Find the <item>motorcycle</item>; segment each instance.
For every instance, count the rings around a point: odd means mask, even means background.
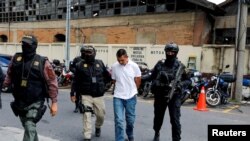
[[[151,97],[154,95],[151,92],[152,80],[149,79],[151,75],[151,70],[149,69],[147,64],[143,62],[143,63],[140,64],[139,67],[142,73],[141,80],[141,84],[139,88],[138,89],[138,95],[140,95],[144,97],[145,98],[150,96]]]
[[[207,90],[205,96],[206,94],[206,101],[209,106],[214,107],[220,104],[227,104],[228,102],[229,97],[230,99],[230,94],[229,90],[230,86],[231,83],[235,82],[235,77],[234,75],[227,72],[222,72],[221,74],[215,75],[211,77],[210,83],[212,87]],[[230,66],[228,65],[225,67],[227,68]]]
[[[64,68],[61,74],[58,78],[57,81],[58,79],[58,85],[59,87],[63,86],[67,86],[72,84],[71,83],[73,79],[73,73],[70,71],[66,71],[65,68]]]
[[[67,70],[66,71],[66,66],[64,64],[65,64],[65,60],[63,60],[64,62],[63,64],[56,62],[58,61],[54,61],[53,59],[54,68],[55,73],[57,76],[58,85],[59,87],[71,85],[71,83],[73,79],[73,73],[71,71]]]
[[[64,66],[60,63],[60,60],[54,59],[52,62],[52,66],[54,70],[54,71],[58,78],[62,73],[63,69]]]
[[[250,100],[250,79],[248,78],[243,78],[242,89],[242,96],[243,100],[248,100],[246,101]]]
[[[193,99],[193,102],[196,103],[198,102],[199,96],[201,89],[203,86],[206,87],[208,83],[208,80],[206,78],[202,78],[202,74],[197,70],[193,69],[189,69],[188,71],[187,69],[187,74],[189,75],[190,79],[192,82],[191,84],[183,88],[183,97],[181,101],[182,105],[187,99]]]

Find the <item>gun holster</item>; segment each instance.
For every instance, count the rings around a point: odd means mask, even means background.
[[[47,107],[46,105],[41,105],[41,107],[37,109],[37,114],[33,121],[35,122],[33,123],[36,123],[40,121],[46,111]]]
[[[15,116],[25,116],[27,113],[27,111],[19,108],[18,107],[14,101],[10,103],[11,108]]]
[[[94,114],[94,112],[92,108],[93,107],[85,106],[84,107],[84,112],[89,112],[93,114]]]

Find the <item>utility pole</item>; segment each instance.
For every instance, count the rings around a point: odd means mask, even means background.
[[[238,2],[240,10],[237,11],[241,13],[238,14],[239,18],[238,23],[239,21],[238,26],[236,31],[238,32],[236,40],[237,61],[237,65],[236,70],[237,68],[236,77],[236,82],[235,93],[235,97],[237,102],[240,103],[242,99],[242,85],[244,70],[244,63],[245,57],[244,59],[245,53],[246,36],[247,28],[247,24],[248,6],[245,0],[239,0],[239,2]]]
[[[71,13],[70,9],[71,7],[70,0],[67,0],[67,6],[66,21],[66,40],[65,55],[65,62],[66,70],[70,69],[69,68],[70,54],[70,21],[71,17],[69,16],[71,15],[70,11]]]

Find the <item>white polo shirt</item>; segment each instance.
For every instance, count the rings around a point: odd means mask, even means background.
[[[135,82],[135,77],[141,77],[141,72],[138,65],[134,62],[130,60],[127,61],[129,62],[125,65],[122,65],[117,62],[112,65],[112,79],[116,81],[115,86],[114,93],[114,97],[120,98],[123,99],[129,99],[133,97],[134,95],[138,93],[137,88]]]

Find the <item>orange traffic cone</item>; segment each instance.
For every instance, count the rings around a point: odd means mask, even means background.
[[[197,104],[198,105],[194,108],[192,109],[196,110],[203,111],[208,111],[206,107],[206,101],[205,90],[204,85],[201,90]]]

